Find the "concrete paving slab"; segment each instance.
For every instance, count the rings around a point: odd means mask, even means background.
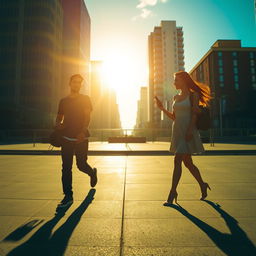
[[[178,211],[172,211],[167,207],[163,207],[163,201],[125,201],[125,218],[128,219],[163,219],[184,218]],[[180,201],[179,204],[186,209],[189,209],[191,214],[201,217],[219,217],[219,214],[215,211],[208,205],[201,201]]]
[[[72,246],[101,247],[115,247],[119,246],[120,240],[120,231],[121,219],[96,219],[80,219],[77,213],[73,212],[70,216],[61,218],[55,217],[43,219],[43,222],[20,240],[16,242],[16,246],[13,250],[13,255],[43,255],[52,248],[55,252],[64,251],[67,245]],[[34,254],[39,249],[45,253]],[[3,245],[11,245],[8,242]],[[61,255],[63,254],[52,254],[51,255]],[[28,221],[34,220],[33,218]]]
[[[50,204],[50,200],[19,200],[11,199],[13,200],[7,199],[0,199],[0,205],[5,206],[0,208],[0,216],[33,216],[39,211],[45,208],[49,208]]]
[[[54,199],[59,199],[61,198],[59,193],[56,194],[56,191],[60,191],[61,189],[61,185],[57,183],[40,183],[35,185],[35,183],[28,183],[22,182],[24,183],[14,183],[4,188],[0,187],[0,193],[2,198],[23,199],[43,199],[47,198]]]
[[[179,247],[151,247],[147,246],[149,247],[125,247],[124,250],[124,255],[129,256],[138,256],[136,255],[145,256],[190,256],[194,255],[199,256],[222,256],[227,255],[219,249],[215,247],[206,247],[208,246],[202,247],[187,247],[189,246],[183,247],[185,246]]]
[[[0,238],[1,244],[4,239],[7,239],[8,235],[9,235],[15,230],[21,226],[23,226],[24,223],[28,223],[30,219],[30,217],[22,216],[0,216],[0,221],[1,225],[0,232]],[[1,249],[1,246],[0,247]]]
[[[170,184],[171,182],[171,174],[127,174],[126,179],[127,184]]]
[[[16,248],[16,245],[10,244],[2,244],[2,248],[0,244],[0,255],[22,255],[33,256],[33,255],[42,256],[48,255],[49,256],[63,255],[76,256],[118,256],[120,255],[119,251],[120,251],[119,247],[99,247],[73,246],[67,245],[67,247],[58,249],[57,250],[56,246],[33,247],[29,245],[22,248]]]
[[[199,228],[190,221],[185,217],[184,218],[166,219],[129,219],[125,220],[124,232],[124,236],[125,246],[149,246],[164,247],[189,246],[194,246],[198,247],[209,246],[215,246],[214,242]],[[228,232],[228,228],[226,226],[221,220],[220,218],[208,218],[206,219],[200,218],[202,222],[206,223],[213,228],[217,228],[219,232],[223,233]]]
[[[251,217],[247,217],[243,218],[236,218],[236,219],[238,222],[238,224],[241,229],[241,231],[239,233],[241,237],[245,237],[249,239],[253,244],[256,244],[256,231],[255,233],[256,227],[256,219],[255,217],[249,218]]]
[[[118,247],[94,247],[76,246],[68,246],[66,250],[66,251],[65,255],[74,256],[119,256],[120,254],[120,248]]]
[[[208,201],[200,201],[200,190],[198,185],[186,168],[184,168],[178,190],[178,201],[183,208],[161,206],[169,192],[173,166],[173,156],[90,156],[88,160],[90,164],[98,168],[99,182],[94,190],[93,201],[88,205],[78,208],[90,190],[89,177],[78,171],[74,163],[73,175],[74,203],[66,212],[64,216],[54,217],[57,204],[63,197],[61,189],[61,162],[59,156],[9,156],[1,155],[0,160],[0,236],[0,255],[18,255],[23,249],[24,255],[68,255],[134,255],[139,256],[150,255],[199,255],[216,256],[229,255],[235,256],[246,255],[256,255],[255,247],[256,213],[255,207],[256,195],[256,177],[254,169],[256,165],[256,158],[252,156],[194,156],[194,161],[200,169],[205,180],[210,184],[213,191],[209,191]],[[16,234],[16,240],[2,241],[8,236],[12,238]]]
[[[132,200],[153,201],[164,201],[167,199],[170,189],[170,184],[127,184],[126,187],[126,200]],[[180,184],[178,187],[178,201],[181,200],[194,200],[198,201],[201,196],[199,186],[196,184]]]
[[[239,200],[224,200],[220,199],[215,201],[218,204],[226,211],[232,216],[235,218],[240,218],[249,217],[247,218],[255,217],[255,211],[256,201],[255,199],[251,200],[247,200],[243,199]]]
[[[108,201],[102,201],[96,200],[96,197],[97,191],[94,196],[94,198],[93,202],[83,215],[82,214],[81,218],[121,218],[122,216],[122,201],[112,201],[114,200]],[[45,205],[44,205],[35,211],[34,212],[31,216],[34,217],[44,216],[47,217],[51,217],[55,211],[57,206],[59,202],[58,200],[51,200]],[[74,211],[81,203],[81,201],[79,201],[75,200],[66,213],[68,215]]]

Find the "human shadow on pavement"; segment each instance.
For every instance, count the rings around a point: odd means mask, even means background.
[[[96,191],[95,189],[91,189],[84,200],[59,228],[52,234],[52,231],[56,225],[65,214],[68,208],[57,208],[55,216],[36,231],[27,241],[15,248],[6,255],[8,256],[45,256],[59,256],[64,255],[66,249],[70,238],[74,230],[78,224],[83,214],[91,203],[94,197]]]
[[[250,256],[256,256],[256,249],[254,245],[251,240],[247,237],[246,233],[239,226],[237,220],[222,209],[220,205],[208,200],[203,200],[215,209],[225,221],[231,233],[229,234],[221,232],[198,218],[191,214],[185,209],[180,206],[174,205],[175,204],[168,206],[177,210],[186,217],[203,231],[216,245],[220,249],[228,256],[239,256],[243,255]]]
[[[18,241],[22,239],[24,237],[36,227],[42,223],[44,221],[42,220],[36,219],[31,221],[30,221],[27,223],[22,225],[14,231],[7,236],[7,237],[3,239],[4,242],[9,241]]]

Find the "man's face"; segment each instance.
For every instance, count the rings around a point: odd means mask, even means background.
[[[70,85],[69,83],[72,92],[74,92],[78,93],[80,91],[82,84],[83,80],[82,79],[78,77],[74,77],[70,82]]]

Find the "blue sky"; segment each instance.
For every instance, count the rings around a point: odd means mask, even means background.
[[[256,29],[254,13],[254,0],[85,0],[92,22],[91,33],[91,59],[103,59],[106,52],[111,48],[113,49],[118,48],[124,55],[128,53],[133,56],[133,60],[137,69],[141,69],[141,74],[137,75],[130,86],[130,90],[134,90],[134,101],[138,98],[139,86],[147,86],[147,74],[145,70],[147,67],[147,37],[154,27],[159,25],[161,20],[176,20],[178,26],[182,26],[184,33],[185,66],[186,71],[190,71],[193,67],[208,50],[215,41],[219,39],[238,39],[242,40],[242,46],[247,47],[256,47]]]

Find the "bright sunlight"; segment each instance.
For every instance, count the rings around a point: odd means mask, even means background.
[[[138,78],[143,74],[147,77],[147,72],[145,66],[140,63],[137,56],[132,50],[133,49],[126,47],[128,48],[124,48],[108,50],[103,59],[103,81],[105,81],[106,85],[113,89],[116,93],[121,117],[122,127],[125,128],[132,128],[135,123],[136,114],[137,108],[137,101],[139,97],[139,93],[138,86],[146,86],[143,84],[138,84]]]

